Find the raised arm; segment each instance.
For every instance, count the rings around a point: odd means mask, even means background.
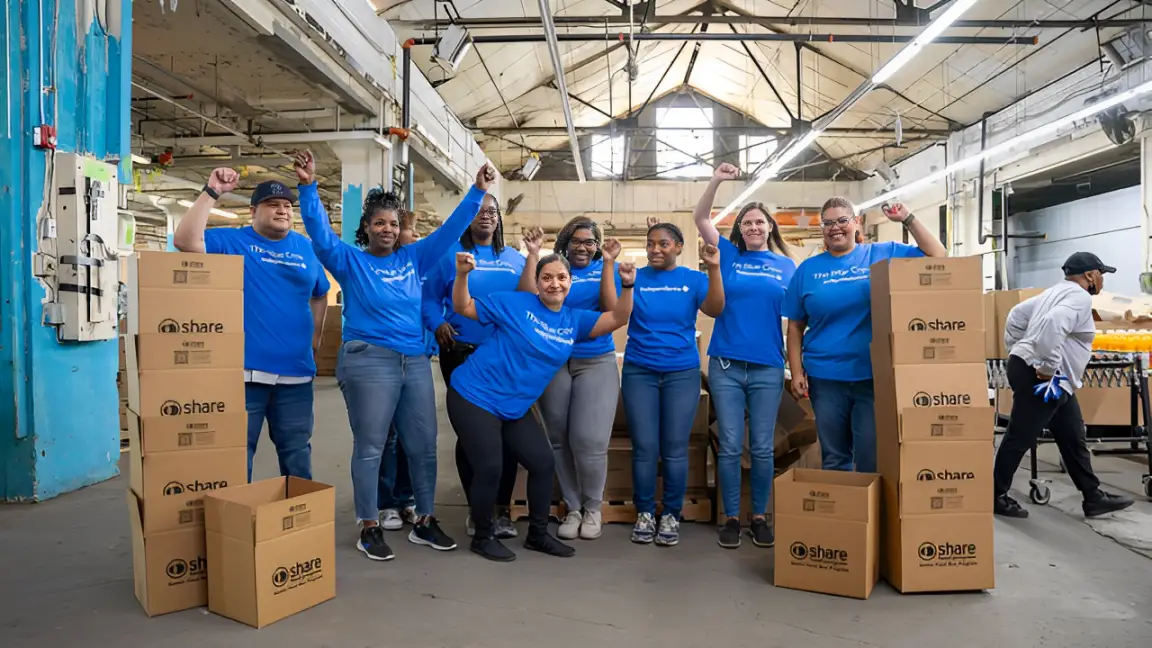
[[[465,252],[457,252],[456,257],[456,274],[452,294],[454,311],[458,314],[469,319],[475,320],[479,319],[474,301],[471,296],[468,286],[468,275],[477,266],[472,254]]]
[[[173,236],[173,245],[182,252],[202,253],[207,252],[205,241],[205,230],[211,212],[217,201],[218,197],[235,190],[239,182],[239,174],[231,168],[218,168],[213,170],[205,186],[207,190],[201,193],[181,219]]]
[[[604,313],[598,318],[588,337],[594,338],[609,334],[627,324],[631,314],[633,303],[632,297],[636,274],[635,264],[629,262],[619,263],[619,274],[621,278],[621,292],[612,310]],[[607,270],[609,265],[606,259],[605,264],[605,272],[602,276],[602,285],[608,275]],[[614,279],[607,279],[612,283],[614,291]]]
[[[604,242],[601,248],[601,255],[603,264],[599,292],[600,311],[609,312],[615,308],[618,299],[616,285],[616,260],[622,250],[622,245],[616,238],[610,238]]]
[[[718,248],[714,245],[705,243],[701,248],[700,257],[707,267],[708,285],[707,295],[700,307],[700,311],[713,318],[718,317],[723,311],[725,304],[725,298],[723,282],[720,267],[720,254]]]
[[[538,227],[532,227],[522,233],[522,243],[528,252],[523,270],[520,277],[517,290],[534,294],[538,294],[536,282],[536,271],[540,256],[540,252],[544,239],[544,231]]]
[[[484,198],[496,177],[496,171],[491,165],[485,164],[477,173],[474,184],[444,223],[426,237],[411,245],[420,251],[417,261],[419,271],[423,276],[441,258],[448,253],[449,249],[464,233],[478,214]]]
[[[312,153],[307,150],[295,153],[294,168],[297,177],[300,205],[300,212],[306,231],[312,242],[314,251],[319,259],[333,274],[340,281],[345,257],[353,249],[337,236],[332,228],[328,215],[320,199],[315,174],[315,163]]]
[[[948,253],[946,248],[924,223],[918,220],[902,203],[891,203],[882,207],[882,211],[889,220],[901,224],[915,241],[920,250],[928,257],[947,257]]]
[[[722,182],[738,178],[740,173],[739,169],[730,163],[722,163],[717,167],[711,180],[705,189],[696,206],[693,215],[698,230],[705,243],[714,246],[719,244],[720,234],[718,230],[711,221],[711,212],[714,204],[717,191]]]

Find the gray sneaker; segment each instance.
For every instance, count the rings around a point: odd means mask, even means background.
[[[382,527],[387,530],[398,530],[403,528],[404,522],[398,509],[386,509],[379,512],[379,521]]]
[[[656,545],[669,547],[678,544],[679,540],[680,521],[671,515],[663,515],[660,520],[659,529],[656,535],[655,542]]]
[[[466,532],[467,536],[472,537],[475,535],[475,526],[470,516],[470,514],[466,519]]]
[[[514,525],[509,515],[501,513],[494,521],[493,533],[496,539],[503,539],[514,538],[518,536],[518,531]]]
[[[631,542],[641,544],[648,544],[653,542],[656,531],[656,524],[653,514],[649,513],[639,513],[631,535]]]

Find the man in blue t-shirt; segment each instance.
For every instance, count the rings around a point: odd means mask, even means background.
[[[269,435],[277,450],[281,475],[311,479],[311,439],[313,424],[313,381],[316,371],[314,356],[327,307],[328,280],[308,238],[292,230],[295,194],[282,182],[269,181],[258,184],[251,197],[251,225],[240,228],[217,228],[205,231],[212,208],[221,195],[236,190],[240,175],[230,168],[215,168],[196,201],[180,221],[172,241],[179,251],[239,255],[244,256],[244,308],[246,407],[248,415],[248,473],[251,481],[252,460],[265,419],[269,426]]]

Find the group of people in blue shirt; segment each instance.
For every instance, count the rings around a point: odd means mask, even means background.
[[[868,268],[892,256],[946,256],[944,246],[900,204],[884,208],[886,217],[903,225],[918,245],[861,242],[861,218],[847,199],[829,199],[819,214],[826,251],[797,265],[767,207],[755,202],[741,209],[726,240],[711,221],[717,188],[741,173],[731,164],[720,164],[694,213],[705,272],[677,265],[687,240],[671,223],[649,222],[646,268],[617,260],[622,247],[589,218],[573,218],[559,233],[552,253],[542,256],[543,231],[531,228],[523,236],[527,255],[505,246],[500,208],[488,191],[496,172],[486,165],[451,216],[426,238],[416,237],[395,195],[376,190],[368,194],[352,246],[333,232],[319,196],[311,153],[301,151],[295,159],[301,217],[311,240],[291,231],[293,192],[275,181],[260,184],[252,196],[252,226],[204,231],[215,199],[235,188],[240,178],[231,169],[217,169],[177,230],[175,245],[182,250],[245,255],[246,349],[250,459],[266,418],[284,473],[310,477],[312,347],[324,315],[315,306],[328,290],[325,267],[343,290],[343,342],[336,372],[353,432],[352,480],[360,550],[376,561],[395,557],[382,532],[412,523],[409,541],[441,551],[457,548],[433,515],[436,480],[436,407],[428,345],[430,332],[438,349],[449,417],[457,437],[456,464],[470,510],[467,526],[472,551],[497,562],[516,558],[500,541],[518,535],[509,513],[518,464],[526,469],[529,522],[524,548],[563,558],[575,552],[564,540],[600,537],[608,448],[618,393],[622,396],[633,448],[633,498],[637,513],[632,542],[677,545],[688,472],[688,444],[702,380],[695,338],[698,311],[715,318],[708,379],[719,428],[718,477],[727,518],[719,533],[722,547],[738,547],[743,533],[740,518],[740,459],[747,441],[752,456],[752,519],[747,532],[757,546],[773,546],[773,532],[766,519],[773,473],[774,426],[788,365],[795,397],[811,396],[826,469],[874,471],[876,459],[869,343],[871,338]],[[553,479],[558,477],[566,511],[554,538],[547,529]],[[622,370],[618,371],[612,332],[628,325]],[[657,475],[664,481],[657,508]]]

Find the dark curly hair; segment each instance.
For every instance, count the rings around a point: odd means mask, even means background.
[[[497,225],[493,234],[492,243],[493,253],[497,258],[501,254],[505,247],[503,224],[502,223],[502,212],[499,205],[499,201],[493,197],[493,201],[496,209]],[[465,250],[474,251],[476,246],[472,236],[471,226],[460,236],[460,243]],[[483,209],[483,200],[481,204],[481,209]]]
[[[762,212],[771,227],[768,242],[768,250],[783,256],[790,256],[789,250],[780,233],[778,225],[768,209],[762,203],[754,202],[746,205],[742,208],[734,222],[730,234],[729,239],[737,248],[741,252],[747,252],[747,245],[743,237],[740,227],[746,214],[754,209]]]
[[[570,220],[558,233],[554,249],[555,254],[567,259],[568,250],[572,237],[576,231],[588,228],[597,244],[597,249],[591,260],[595,261],[602,258],[601,248],[603,241],[601,232],[595,221],[583,216],[579,216]]]
[[[362,248],[367,248],[369,243],[367,229],[372,219],[378,211],[395,211],[398,219],[402,216],[403,209],[400,199],[395,193],[384,191],[381,187],[370,189],[364,203],[363,212],[355,236],[356,244]],[[396,247],[400,247],[398,241]]]
[[[674,240],[676,242],[682,245],[684,244],[685,240],[683,233],[677,226],[671,223],[665,223],[661,222],[656,224],[649,228],[648,233],[649,234],[656,230],[661,229],[665,230]]]

